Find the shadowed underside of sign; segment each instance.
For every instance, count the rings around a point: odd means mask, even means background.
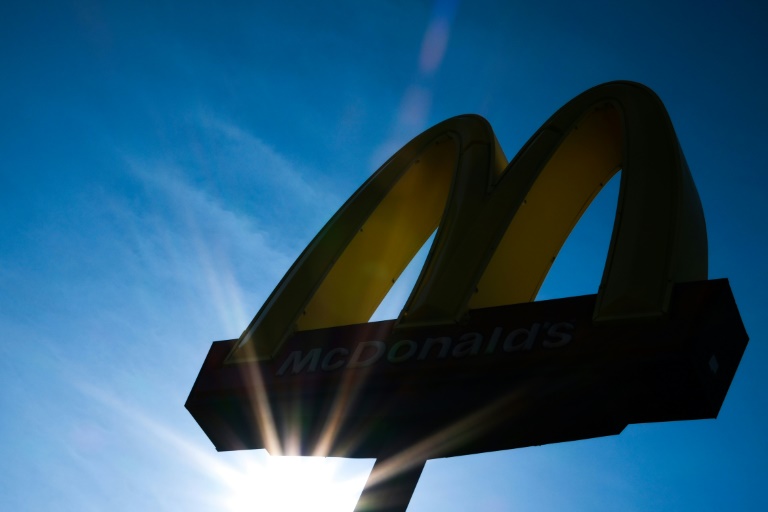
[[[666,111],[656,94],[638,83],[614,82],[589,89],[556,112],[509,163],[485,119],[461,115],[439,124],[407,143],[356,191],[305,249],[239,339],[214,343],[185,405],[219,450],[266,448],[270,453],[379,458],[357,510],[404,511],[426,459],[619,434],[627,424],[717,417],[748,340],[726,279],[707,281],[707,239],[701,202]],[[598,294],[532,303],[560,248],[592,200],[617,171],[622,170],[615,224]],[[436,236],[413,290],[397,320],[368,323],[370,317],[413,256],[436,229]]]

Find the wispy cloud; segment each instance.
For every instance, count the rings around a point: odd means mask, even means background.
[[[220,325],[227,336],[238,336],[307,242],[341,202],[334,193],[310,181],[311,172],[290,160],[258,137],[230,122],[209,115],[201,117],[199,122],[205,144],[212,145],[209,151],[198,148],[196,159],[172,161],[124,157],[130,174],[137,180],[141,201],[128,201],[123,197],[108,198],[119,227],[125,230],[130,253],[139,272],[170,280],[190,290],[190,300],[207,302],[215,308]]]
[[[218,317],[226,332],[238,334],[247,325],[254,311],[245,305],[245,294],[265,297],[269,287],[277,282],[292,260],[291,255],[277,249],[266,232],[257,228],[251,218],[228,208],[203,188],[193,186],[185,180],[183,170],[155,164],[141,164],[134,162],[130,168],[143,184],[150,199],[150,208],[144,211],[128,210],[123,204],[120,209],[124,226],[128,228],[132,247],[145,273],[163,278],[169,278],[185,286],[191,285],[200,294],[196,298],[212,304],[218,313]]]
[[[212,116],[204,116],[203,127],[224,136],[227,140],[229,164],[237,168],[242,173],[242,177],[256,180],[263,186],[267,185],[270,189],[288,192],[295,202],[318,207],[330,206],[337,197],[330,191],[321,189],[306,178],[313,172],[309,169],[304,169],[281,154],[262,139],[231,122]]]

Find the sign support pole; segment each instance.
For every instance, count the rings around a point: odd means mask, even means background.
[[[405,512],[427,461],[412,461],[405,467],[397,467],[397,457],[391,458],[378,458],[375,463],[356,506],[353,512]]]

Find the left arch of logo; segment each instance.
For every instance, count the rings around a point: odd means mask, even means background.
[[[707,278],[707,245],[704,218],[698,194],[663,103],[649,88],[633,82],[611,82],[591,89],[571,100],[547,121],[509,164],[488,122],[476,115],[457,116],[428,129],[400,149],[349,198],[306,248],[264,304],[230,354],[229,362],[271,358],[291,332],[367,322],[398,276],[434,230],[438,231],[418,280],[398,320],[399,327],[459,322],[471,309],[533,301],[560,248],[589,204],[613,175],[622,169],[619,199],[612,237],[594,314],[595,322],[657,319],[666,315],[673,283]]]

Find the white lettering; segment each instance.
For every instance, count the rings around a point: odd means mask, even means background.
[[[341,347],[330,348],[326,351],[322,348],[314,348],[306,352],[299,350],[292,351],[284,361],[277,372],[278,376],[303,372],[334,371],[346,368],[362,368],[369,367],[379,362],[385,356],[386,361],[392,364],[402,363],[416,357],[420,362],[429,358],[440,359],[476,356],[482,353],[490,355],[494,353],[503,333],[503,327],[496,327],[489,338],[485,337],[482,332],[467,332],[461,335],[454,345],[453,338],[447,336],[426,338],[422,343],[408,339],[399,340],[388,346],[384,341],[376,340],[359,342],[354,349]],[[557,349],[570,343],[573,338],[574,323],[566,322],[553,323],[533,323],[530,328],[521,328],[510,331],[502,341],[503,352],[531,351],[541,337],[540,346],[546,349]],[[487,338],[488,342],[483,352],[483,342]]]
[[[349,355],[349,351],[344,348],[338,347],[329,351],[323,359],[321,366],[322,371],[330,371],[335,370],[342,367],[346,362],[343,358]],[[337,354],[339,354],[341,358],[335,362],[331,362],[333,357]]]
[[[490,339],[487,347],[485,353],[490,354],[496,350],[496,346],[501,335],[502,331],[502,327],[498,327],[494,329],[494,330]]]
[[[293,364],[291,373],[295,374],[303,370],[308,364],[310,373],[316,371],[321,352],[321,348],[316,348],[309,351],[306,356],[302,359],[302,352],[298,350],[291,353],[278,371],[276,375],[283,375],[290,365]]]
[[[523,350],[530,350],[538,334],[540,327],[540,323],[534,323],[530,330],[526,329],[518,329],[513,331],[508,334],[504,342],[503,347],[506,352],[509,352]]]
[[[377,340],[367,341],[358,344],[348,364],[349,368],[367,367],[375,363],[384,353],[386,349],[385,343]],[[364,354],[365,351],[370,352],[369,349],[373,349],[373,354]]]
[[[542,346],[546,348],[559,348],[569,343],[572,339],[572,335],[567,332],[562,332],[562,330],[572,330],[576,327],[572,324],[567,322],[561,322],[555,324],[547,330],[547,335],[552,338],[555,338],[559,341],[554,341],[550,339],[543,340]]]
[[[395,343],[389,350],[387,360],[392,363],[399,363],[408,360],[415,354],[418,349],[417,345],[413,340],[404,339]],[[397,354],[401,347],[408,345],[404,354],[398,355]]]
[[[452,352],[452,356],[457,358],[464,357],[468,355],[476,355],[479,353],[483,338],[482,334],[474,332],[464,334],[460,337],[459,341],[454,348]]]
[[[419,360],[424,360],[428,355],[430,350],[436,343],[440,343],[441,345],[437,358],[440,359],[444,359],[448,355],[450,348],[451,341],[452,341],[450,337],[441,337],[437,338],[428,338],[425,342],[421,352],[418,357]]]

